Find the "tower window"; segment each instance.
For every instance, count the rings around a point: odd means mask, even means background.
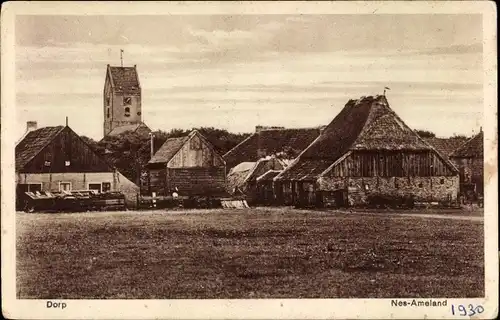
[[[130,109],[131,108],[127,107],[125,109],[125,116],[128,117],[130,116]]]
[[[124,97],[123,100],[123,105],[131,105],[131,97]]]
[[[109,106],[110,106],[110,97],[107,97],[106,100],[106,105]]]
[[[140,116],[141,114],[140,110],[138,113],[137,111],[137,115]]]
[[[110,108],[107,108],[107,118],[110,118]]]

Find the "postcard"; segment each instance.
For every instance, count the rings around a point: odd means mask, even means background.
[[[3,3],[1,16],[2,86],[1,150],[2,162],[2,313],[8,319],[465,319],[494,319],[498,314],[497,46],[495,3],[485,1],[233,2],[17,2]]]

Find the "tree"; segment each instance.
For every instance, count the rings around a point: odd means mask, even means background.
[[[435,133],[431,132],[432,131],[422,130],[415,130],[416,133],[422,138],[432,138],[436,137]]]

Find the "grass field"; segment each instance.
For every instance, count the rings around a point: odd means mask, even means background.
[[[17,214],[17,289],[19,298],[57,299],[127,298],[144,299],[195,298],[353,298],[434,297],[484,297],[484,277],[483,222],[479,220],[438,219],[394,214],[362,214],[335,212],[322,212],[261,208],[242,210],[206,210],[170,212],[126,212],[59,214]]]

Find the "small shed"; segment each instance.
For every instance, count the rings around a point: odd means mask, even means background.
[[[260,176],[256,178],[257,184],[257,188],[258,196],[262,204],[268,205],[272,205],[277,203],[276,193],[275,189],[274,180],[275,177],[283,171],[281,170],[268,170],[267,172]]]
[[[286,166],[286,162],[274,156],[270,156],[261,159],[256,162],[245,162],[238,165],[232,169],[227,178],[228,192],[232,194],[243,194],[247,196],[247,201],[250,203],[261,203],[263,199],[261,197],[259,190],[258,182],[257,178],[271,170],[277,171],[281,172]]]
[[[199,131],[195,130],[188,135],[181,137],[167,139],[157,152],[153,156],[147,164],[148,182],[149,193],[155,192],[159,195],[169,195],[175,190],[179,195],[190,196],[213,196],[225,193],[226,175],[226,171],[225,162],[212,145]]]

